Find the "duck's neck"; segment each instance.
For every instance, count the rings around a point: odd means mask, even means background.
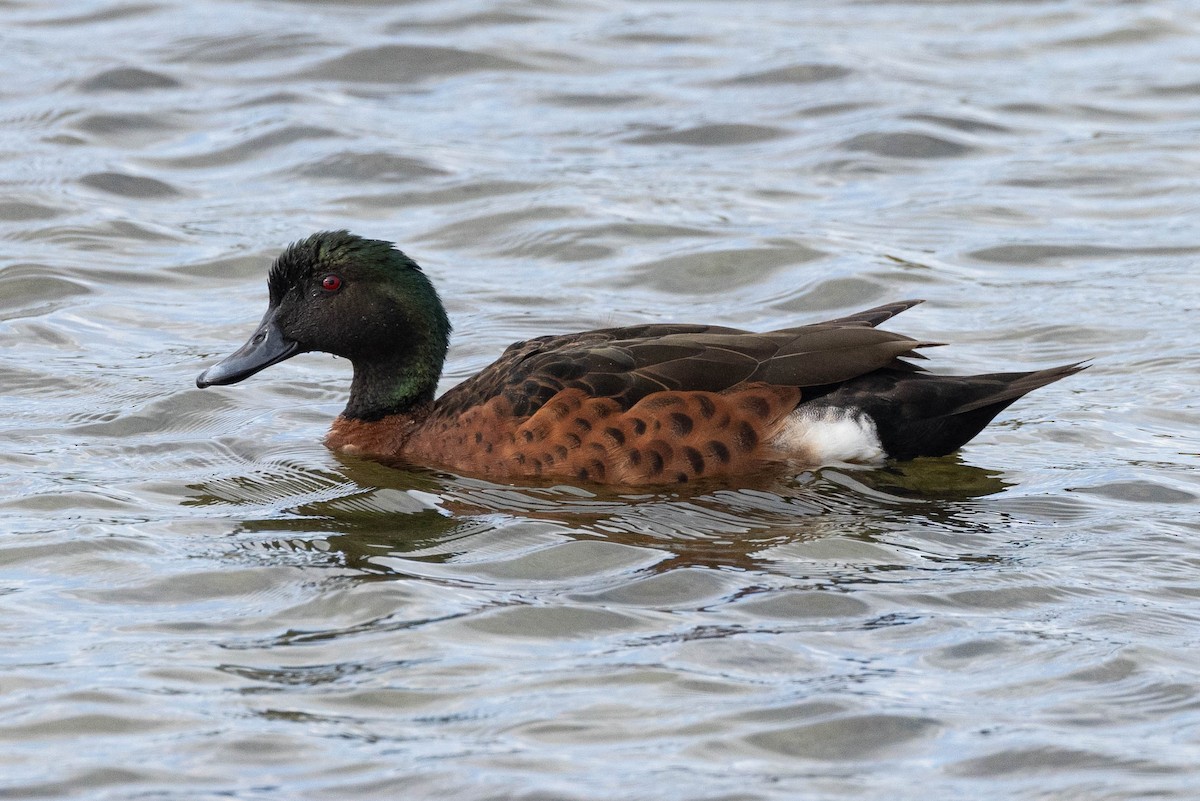
[[[419,354],[409,354],[403,357],[355,361],[349,401],[341,417],[364,422],[373,422],[389,416],[401,414],[412,415],[427,409],[432,404],[442,364],[440,359],[421,358]]]
[[[404,280],[385,291],[372,317],[367,318],[369,331],[360,335],[349,331],[340,352],[351,360],[354,370],[349,400],[340,418],[369,424],[395,415],[424,416],[431,407],[447,354],[451,327],[444,308],[433,287],[414,264],[406,261],[408,267],[397,274]]]
[[[354,375],[349,402],[345,410],[333,423],[325,441],[327,446],[336,451],[371,458],[384,460],[401,458],[408,441],[430,414],[440,363],[431,377],[427,370],[415,370],[403,360],[359,360],[354,363]]]

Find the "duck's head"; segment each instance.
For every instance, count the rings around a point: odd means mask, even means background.
[[[345,416],[361,419],[374,419],[400,412],[432,400],[448,346],[450,323],[437,293],[418,265],[386,241],[364,239],[345,231],[321,232],[288,246],[272,265],[268,279],[269,306],[257,330],[240,349],[197,377],[197,387],[234,384],[270,366],[303,352],[322,351],[349,359],[354,364],[354,381]]]

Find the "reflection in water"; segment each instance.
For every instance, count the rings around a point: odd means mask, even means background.
[[[241,506],[271,502],[273,517],[243,520],[239,530],[261,534],[288,534],[288,548],[321,534],[322,548],[340,553],[348,566],[376,573],[384,555],[429,562],[444,562],[466,554],[496,558],[530,549],[532,541],[601,540],[662,552],[655,569],[666,571],[691,566],[764,569],[771,547],[832,536],[871,539],[924,522],[947,531],[975,529],[977,511],[962,502],[1000,492],[1006,484],[997,473],[963,464],[955,457],[919,460],[878,469],[849,472],[831,469],[790,476],[769,476],[743,486],[699,482],[679,488],[629,491],[596,486],[500,484],[421,469],[401,470],[340,456],[337,471],[303,470],[290,463],[277,464],[276,469],[194,485],[188,504]],[[290,492],[302,503],[287,504]]]

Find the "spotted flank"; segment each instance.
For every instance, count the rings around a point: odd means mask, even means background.
[[[494,363],[436,399],[435,390],[448,348],[450,325],[439,296],[418,265],[387,242],[363,239],[343,231],[316,234],[285,249],[270,270],[270,304],[258,329],[241,349],[200,375],[198,387],[234,383],[301,352],[322,351],[349,358],[355,368],[347,407],[332,425],[325,444],[336,451],[389,463],[426,465],[503,480],[540,478],[621,485],[653,485],[748,475],[774,465],[879,464],[885,460],[944,455],[962,446],[1004,409],[1026,393],[1084,369],[1079,363],[1033,372],[942,377],[923,370],[921,349],[935,345],[875,327],[921,302],[900,301],[825,322],[763,332],[699,324],[648,324],[541,337],[512,345]]]
[[[797,393],[794,389],[756,385],[731,393],[664,391],[646,395],[626,409],[612,398],[592,397],[576,387],[562,390],[523,422],[513,416],[508,402],[499,397],[479,408],[435,422],[411,443],[411,451],[423,462],[442,464],[453,462],[465,472],[529,477],[563,476],[582,481],[636,485],[683,482],[697,478],[749,472],[775,455],[762,432],[775,430],[794,407]]]

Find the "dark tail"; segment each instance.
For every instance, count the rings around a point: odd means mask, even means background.
[[[849,382],[813,403],[862,408],[874,421],[884,449],[891,458],[904,460],[922,456],[940,456],[954,452],[973,438],[1003,410],[1029,392],[1086,369],[1087,364],[1078,363],[1031,372],[1001,373],[957,377],[915,372],[880,370]]]

